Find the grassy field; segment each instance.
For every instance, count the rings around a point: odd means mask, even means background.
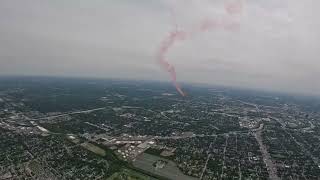
[[[191,177],[183,174],[179,169],[174,162],[167,159],[152,155],[151,154],[143,153],[133,162],[133,166],[156,175],[170,179],[181,180],[195,180],[198,178]],[[161,160],[168,162],[167,163],[165,167],[160,169],[156,169],[153,165],[156,161]]]
[[[82,143],[81,146],[90,151],[94,153],[104,157],[105,155],[106,157],[106,151],[103,149],[88,142],[84,142],[86,143]]]
[[[164,151],[162,150],[156,149],[150,148],[146,150],[145,153],[161,157],[169,160],[173,160],[175,157],[175,155],[174,154],[170,156],[163,156],[160,154]]]

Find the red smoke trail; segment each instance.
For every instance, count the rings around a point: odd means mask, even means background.
[[[198,32],[203,32],[220,27],[230,30],[233,30],[237,28],[239,24],[236,22],[229,22],[225,20],[221,19],[207,19],[201,22],[200,26],[197,28],[187,33],[183,31],[178,30],[177,24],[174,17],[174,13],[173,9],[171,9],[171,13],[172,17],[174,20],[175,30],[169,33],[169,37],[168,35],[161,44],[160,48],[158,52],[157,59],[162,66],[169,72],[173,83],[176,89],[182,96],[186,96],[185,92],[183,92],[180,86],[177,82],[177,79],[175,69],[166,59],[166,55],[169,49],[174,45],[176,41],[180,40],[185,40],[187,37],[192,35]],[[225,9],[228,15],[232,17],[233,16],[241,13],[242,11],[243,5],[242,0],[228,0],[230,1],[225,4]]]
[[[242,0],[234,0],[227,2],[225,5],[225,9],[229,15],[232,15],[241,14],[243,9],[243,4]]]
[[[165,56],[168,51],[174,44],[177,40],[184,40],[186,37],[186,33],[182,31],[174,30],[176,31],[171,32],[168,37],[166,37],[164,41],[161,44],[158,54],[158,58],[157,58],[161,65],[169,72],[172,79],[172,81],[177,91],[183,96],[187,95],[182,91],[182,90],[177,82],[176,74],[174,66],[173,66],[170,64],[168,62],[165,57]]]
[[[200,25],[198,29],[198,31],[202,32],[207,31],[218,28],[223,28],[227,30],[234,30],[238,28],[239,27],[239,23],[233,20],[230,21],[230,19],[232,19],[237,15],[241,14],[243,9],[243,4],[242,0],[229,0],[225,5],[224,7],[227,14],[228,15],[224,18],[226,19],[222,18],[206,19],[200,23]]]

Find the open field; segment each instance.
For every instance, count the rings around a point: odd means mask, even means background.
[[[159,175],[159,176],[171,179],[180,180],[195,180],[198,178],[191,177],[183,174],[178,168],[174,162],[163,158],[152,155],[146,153],[142,153],[133,163],[134,168],[135,167],[151,173],[154,174]],[[161,168],[156,169],[153,165],[156,161],[161,160],[168,162],[167,163],[164,168],[159,169]]]
[[[103,151],[103,149],[92,144],[87,142],[83,143],[82,142],[81,146],[90,151],[102,156],[106,156],[106,153],[104,149]]]

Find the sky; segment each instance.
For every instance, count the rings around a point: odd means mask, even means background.
[[[166,55],[167,61],[175,67],[178,82],[199,83],[268,90],[315,95],[320,95],[320,84],[317,80],[320,76],[320,19],[320,0],[243,0],[243,12],[229,17],[224,8],[225,3],[232,0],[89,0],[32,0],[28,1],[18,0],[0,0],[0,75],[33,75],[114,78],[170,81],[169,74],[159,64],[156,59],[157,52],[166,36],[177,27],[180,30],[190,32],[198,27],[205,19],[237,22],[238,26],[233,29],[219,27],[203,32],[196,32],[189,37],[175,43],[168,51]]]

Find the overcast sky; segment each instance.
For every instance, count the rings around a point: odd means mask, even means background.
[[[222,19],[227,17],[223,7],[224,1],[219,0],[47,0],[0,0],[0,75],[44,75],[119,78],[148,79],[171,81],[168,73],[160,67],[156,60],[156,52],[164,38],[172,31],[176,22],[179,28],[188,31],[194,29],[205,19]],[[196,33],[184,40],[176,43],[168,52],[167,59],[176,67],[178,82],[197,82],[218,85],[234,86],[320,95],[320,58],[320,0],[246,0],[244,4],[243,13],[231,18],[239,23],[239,27],[232,30],[221,28],[212,29],[206,32]]]

